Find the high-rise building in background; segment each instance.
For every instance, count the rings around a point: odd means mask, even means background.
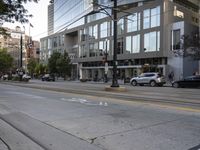
[[[48,7],[48,35],[49,35],[53,34],[54,30],[54,5],[52,2]]]
[[[129,78],[131,77],[147,71],[154,71],[163,73],[166,77],[172,71],[176,80],[177,79],[190,75],[195,71],[199,70],[199,62],[184,55],[185,45],[184,37],[194,38],[193,36],[199,37],[199,0],[139,0],[118,0],[118,21],[117,30],[118,34],[117,41],[117,58],[118,78]],[[76,0],[72,1],[66,0],[54,0],[53,6],[54,6],[53,12],[54,20],[53,25],[54,29],[52,34],[41,39],[40,52],[40,61],[46,63],[54,50],[62,52],[67,51],[72,61],[73,65],[72,78],[87,78],[92,79],[96,78],[100,79],[104,77],[105,69],[105,57],[107,53],[108,71],[108,78],[112,78],[113,42],[113,23],[112,12],[113,0]]]

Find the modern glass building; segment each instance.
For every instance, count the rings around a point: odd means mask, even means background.
[[[118,0],[118,21],[117,30],[118,34],[117,41],[117,58],[118,78],[129,78],[137,75],[143,72],[152,71],[160,72],[167,76],[169,72],[173,71],[176,79],[191,75],[194,71],[199,70],[199,66],[198,61],[192,60],[184,55],[185,50],[183,37],[195,35],[199,37],[199,1],[191,0],[142,0]],[[60,51],[62,52],[67,51],[72,59],[73,67],[72,78],[95,79],[95,78],[102,79],[104,78],[105,70],[107,68],[108,77],[112,79],[113,41],[112,1],[108,0],[99,0],[97,4],[100,4],[98,8],[93,5],[92,1],[82,0],[69,1],[65,0],[54,0],[54,34],[41,39],[41,53],[40,58],[42,62],[46,63],[48,59],[54,50]],[[105,58],[107,58],[108,65],[105,67]],[[101,12],[97,11],[101,8]]]

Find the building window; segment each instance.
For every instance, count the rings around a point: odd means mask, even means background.
[[[124,19],[123,18],[121,19],[117,22],[117,27],[118,35],[120,35],[124,33]]]
[[[130,36],[126,37],[126,53],[139,53],[140,49],[140,35],[138,34],[139,35]]]
[[[153,32],[152,32],[144,34],[144,51],[146,52],[159,51],[160,49],[160,33],[159,31],[155,32],[157,31]]]
[[[89,39],[97,39],[97,35],[98,37],[97,32],[98,34],[97,29],[97,25],[93,26],[90,26],[89,29]]]
[[[127,17],[127,21],[128,19],[127,24],[127,32],[132,32],[140,30],[140,13],[134,13],[134,14]]]
[[[106,54],[106,50],[108,55],[109,53],[109,40],[103,40],[105,41],[100,41],[99,44],[99,56],[104,56]]]
[[[176,5],[174,8],[174,16],[182,18],[184,18],[184,13],[182,11],[178,10],[177,9]]]
[[[48,49],[52,49],[52,38],[49,38],[48,41]]]
[[[172,33],[172,44],[173,50],[181,49],[180,48],[180,40],[181,36],[180,33],[180,29],[176,29],[178,30],[173,30]]]
[[[146,9],[148,10],[144,10],[143,13],[143,29],[146,29],[150,27],[150,9]]]
[[[84,58],[87,57],[87,52],[85,46],[86,45],[81,45],[79,49],[79,56],[80,58]]]
[[[123,38],[119,38],[117,42],[117,54],[123,54],[124,53],[123,50],[124,50],[123,47],[124,42],[123,44]]]
[[[151,27],[151,28],[155,27],[160,26],[160,6],[158,6],[156,7],[151,9],[147,9],[143,11],[143,29],[147,29]]]
[[[105,22],[101,24],[100,27],[100,38],[104,38],[105,37],[110,36],[110,22]]]
[[[129,53],[127,54],[132,53],[132,41],[131,43],[132,39],[131,41],[132,37],[131,36],[127,36],[126,39],[126,53]]]
[[[54,48],[57,47],[58,43],[57,45],[57,37],[54,37],[53,40],[53,46]]]
[[[89,46],[89,57],[93,57],[97,56],[97,54],[98,44],[96,43],[90,43]]]
[[[86,28],[82,29],[80,31],[80,41],[86,41],[87,40],[86,29]]]

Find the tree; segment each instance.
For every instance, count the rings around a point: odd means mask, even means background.
[[[28,2],[36,2],[36,3],[40,0],[0,0],[0,23],[8,22],[13,23],[16,21],[22,23],[26,23],[28,22],[28,18],[33,16],[30,14],[28,14],[28,10],[24,8],[23,4],[27,3]],[[0,29],[0,34],[3,35],[7,36],[5,29],[4,30],[1,26]]]
[[[28,61],[27,68],[31,76],[33,76],[33,74],[35,70],[36,66],[38,63],[36,59],[34,58],[30,58]]]
[[[11,55],[7,53],[6,49],[0,49],[0,71],[1,73],[5,73],[9,71],[12,67],[13,65],[13,60],[14,60],[12,56]]]
[[[48,65],[49,71],[51,74],[56,74],[60,76],[64,77],[65,80],[66,75],[69,76],[71,75],[71,63],[70,59],[68,55],[68,53],[64,52],[66,53],[62,54],[59,52],[54,52],[51,56],[48,61]]]
[[[67,52],[64,52],[63,56],[62,54],[61,56],[59,60],[58,59],[58,64],[57,64],[59,69],[58,69],[61,76],[64,77],[65,80],[66,76],[70,76],[71,74],[71,61],[69,57]]]
[[[195,60],[200,60],[200,36],[198,31],[195,31],[190,34],[192,35],[184,35],[182,38],[184,42],[183,46],[184,50],[184,56],[190,56]]]
[[[39,63],[37,63],[35,67],[34,74],[35,72],[37,76],[45,74],[47,71],[48,70],[46,65]]]

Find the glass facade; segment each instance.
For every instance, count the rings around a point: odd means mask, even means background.
[[[160,49],[160,33],[159,31],[155,31],[153,32],[152,32],[144,34],[144,51],[146,52],[159,51]]]
[[[132,32],[140,30],[140,13],[134,13],[133,15],[129,15],[127,18],[127,32]]]
[[[58,31],[63,28],[66,27],[70,28],[69,27],[69,24],[78,20],[79,20],[73,27],[76,26],[80,25],[84,23],[84,19],[80,20],[81,16],[83,16],[87,13],[91,11],[93,8],[92,2],[93,0],[58,0],[54,0],[54,32]]]
[[[100,38],[102,38],[110,36],[110,22],[102,22],[104,23],[100,24]]]
[[[143,13],[143,29],[146,29],[155,27],[160,26],[160,6],[157,6],[157,7],[149,9],[144,10]]]
[[[131,36],[127,36],[126,39],[126,53],[129,53],[127,54],[132,53],[139,53],[140,51],[140,35],[139,34],[137,35]]]

